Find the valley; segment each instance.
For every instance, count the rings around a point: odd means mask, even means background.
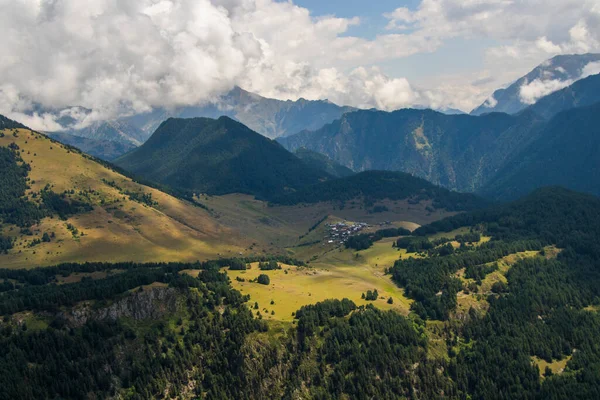
[[[416,0],[392,1],[234,0],[0,0],[0,368],[0,400],[599,400],[600,390],[600,0]]]

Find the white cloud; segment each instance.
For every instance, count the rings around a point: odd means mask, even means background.
[[[521,86],[519,93],[521,101],[526,104],[534,104],[536,101],[545,96],[559,90],[571,85],[574,81],[570,80],[566,80],[562,81],[557,79],[545,80],[536,79],[531,82]]]
[[[484,102],[484,106],[488,108],[495,108],[498,103],[499,102],[495,99],[494,95],[492,95]]]
[[[11,84],[11,95],[1,94],[0,112],[11,116],[21,115],[36,105],[47,110],[80,106],[94,111],[78,115],[80,127],[98,120],[147,111],[154,107],[172,107],[201,104],[210,100],[238,85],[266,96],[295,99],[299,97],[343,99],[346,104],[376,106],[389,109],[415,97],[409,85],[403,78],[388,78],[379,72],[358,73],[366,59],[369,63],[435,49],[439,44],[427,38],[396,34],[379,36],[374,40],[342,36],[350,26],[360,23],[359,18],[312,17],[308,10],[287,2],[268,0],[150,0],[116,2],[112,0],[57,0],[50,2],[35,0],[0,0],[0,54],[0,85]],[[33,127],[40,129],[58,128],[47,116],[28,119]]]
[[[600,74],[600,61],[596,62],[591,62],[585,66],[582,72],[582,76],[581,77],[582,79],[590,76]]]
[[[389,110],[412,105],[469,109],[486,99],[492,90],[555,53],[593,51],[600,50],[600,8],[595,0],[422,0],[416,9],[399,8],[384,15],[389,22],[374,39],[347,36],[348,28],[361,23],[360,18],[314,17],[309,11],[288,1],[262,0],[51,0],[0,0],[0,112],[24,121],[26,113],[33,128],[52,130],[58,128],[52,115],[39,110],[57,110],[80,106],[92,111],[71,111],[81,127],[99,120],[161,107],[202,104],[237,85],[265,96],[283,99],[329,99],[338,103]],[[456,37],[489,39],[503,44],[488,51],[486,70],[430,79],[418,85],[399,75],[387,76],[377,66],[384,61],[435,51],[448,40]],[[531,99],[551,85],[545,84],[525,89],[526,97]],[[484,77],[486,84],[475,84]]]

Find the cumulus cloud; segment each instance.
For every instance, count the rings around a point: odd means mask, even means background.
[[[545,96],[559,90],[571,85],[574,81],[570,80],[564,80],[564,81],[556,79],[546,80],[536,79],[531,82],[521,86],[519,93],[521,101],[525,104],[534,104],[536,101]]]
[[[371,40],[343,35],[350,26],[360,23],[360,18],[313,17],[308,10],[292,3],[269,0],[146,0],[130,1],[96,0],[85,2],[78,0],[0,0],[0,53],[0,112],[25,121],[24,114],[33,127],[46,130],[58,130],[58,111],[78,106],[92,111],[75,114],[76,127],[82,127],[99,120],[148,111],[156,107],[170,108],[187,105],[197,105],[213,100],[237,85],[266,96],[285,99],[330,97],[346,104],[375,106],[389,109],[406,103],[415,96],[408,82],[401,78],[388,78],[374,69],[367,73],[359,68],[366,59],[371,63],[394,57],[401,57],[434,49],[440,44],[428,38],[396,34],[383,35]]]
[[[235,79],[258,54],[245,42],[249,40],[233,30],[226,10],[205,0],[115,2],[107,0],[84,2],[73,0],[53,1],[16,0],[3,2],[0,15],[0,33],[4,39],[0,44],[0,52],[10,56],[0,62],[0,75],[19,95],[48,109],[59,109],[76,105],[96,110],[99,118],[125,113],[144,112],[155,106],[175,106],[205,101],[219,93],[232,87]],[[11,112],[24,112],[24,104],[13,104]]]
[[[581,78],[585,78],[594,75],[600,74],[600,61],[596,62],[591,62],[584,67],[583,69]]]
[[[79,128],[100,120],[148,111],[157,107],[171,108],[204,103],[213,100],[237,85],[265,96],[283,99],[329,99],[338,103],[389,110],[414,105],[467,109],[486,98],[486,91],[525,68],[551,54],[600,50],[600,8],[595,0],[546,0],[543,5],[538,0],[422,0],[415,9],[399,8],[386,13],[387,23],[376,37],[369,39],[347,35],[349,28],[362,22],[359,17],[313,16],[308,10],[289,1],[255,0],[0,0],[0,112],[42,130],[60,130],[59,122],[68,116]],[[472,71],[465,76],[411,83],[401,75],[388,77],[377,65],[385,61],[438,50],[448,39],[484,37],[507,43],[488,52],[490,58],[512,59],[519,68],[498,68],[498,59],[490,63],[493,67],[477,78],[481,83],[471,82]],[[545,90],[532,82],[525,95],[528,99]]]

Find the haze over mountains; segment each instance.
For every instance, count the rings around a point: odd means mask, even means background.
[[[67,129],[62,132],[61,138],[65,143],[75,145],[82,142],[64,135],[65,134],[96,140],[115,142],[124,147],[138,146],[145,142],[154,132],[162,122],[169,118],[193,118],[198,117],[217,118],[221,116],[227,116],[239,121],[253,130],[269,138],[285,136],[307,129],[314,130],[340,117],[343,113],[355,110],[355,108],[336,105],[326,100],[311,101],[303,99],[295,101],[284,101],[266,98],[236,87],[233,90],[217,99],[212,103],[201,106],[190,106],[170,110],[164,109],[156,109],[151,112],[125,117],[117,120],[93,122],[90,126],[81,129],[74,125],[74,120],[66,118],[58,119]],[[107,159],[113,156],[109,150],[107,156],[97,155]]]

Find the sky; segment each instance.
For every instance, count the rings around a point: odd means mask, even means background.
[[[236,86],[269,97],[281,99],[328,99],[336,103],[358,107],[391,110],[420,105],[437,109],[456,108],[467,112],[488,99],[493,91],[519,78],[544,61],[558,54],[600,52],[600,2],[596,0],[411,0],[401,1],[327,0],[0,0],[0,113],[26,123],[37,130],[61,130],[60,117],[70,117],[83,127],[95,121],[146,112],[158,107],[170,108],[209,103]]]

